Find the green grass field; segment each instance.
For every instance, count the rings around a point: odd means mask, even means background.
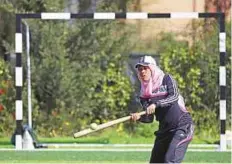
[[[93,151],[84,151],[80,150],[82,144],[105,144],[105,149],[111,144],[142,144],[146,143],[153,144],[154,138],[131,137],[119,136],[93,136],[74,139],[71,137],[43,138],[39,138],[40,143],[63,143],[78,144],[78,148],[70,150],[62,149],[61,147],[54,149],[37,149],[34,151],[22,151],[8,150],[9,148],[13,149],[14,147],[10,142],[10,137],[0,138],[0,163],[84,163],[88,164],[93,163],[131,163],[136,164],[148,163],[150,155],[150,151],[134,151],[133,148],[141,149],[138,147],[130,147],[131,151],[107,151],[102,149],[104,148],[99,148],[99,150]],[[210,149],[209,152],[193,152],[191,151],[187,152],[183,163],[231,163],[231,152],[214,152],[212,148],[203,148],[203,150]],[[192,143],[196,144],[203,143],[207,143],[199,139],[195,139]]]
[[[11,151],[5,150],[7,151],[1,151],[0,159],[0,163],[147,163],[149,159],[150,152],[117,152],[109,151],[111,152],[101,151],[84,151],[86,152],[80,151],[68,151],[63,150],[55,151],[50,150],[48,151],[44,150],[36,151]],[[231,163],[231,152],[187,152],[183,163]]]

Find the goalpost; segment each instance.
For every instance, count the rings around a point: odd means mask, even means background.
[[[119,19],[153,19],[162,18],[181,19],[186,18],[190,19],[207,18],[213,18],[217,19],[219,27],[219,56],[220,60],[219,71],[220,100],[219,104],[220,126],[220,151],[226,151],[226,138],[225,134],[226,126],[226,63],[225,59],[226,53],[226,44],[225,21],[225,13],[209,13],[187,12],[158,13],[133,12],[121,13],[112,13],[114,12],[106,13],[101,13],[97,12],[95,13],[83,13],[79,14],[67,13],[34,13],[20,14],[16,14],[16,23],[15,46],[16,61],[15,70],[15,86],[16,90],[15,111],[16,126],[15,149],[19,150],[23,149],[22,145],[22,141],[23,129],[22,130],[23,112],[22,90],[23,84],[23,77],[22,58],[23,44],[21,24],[23,19],[31,19],[54,20],[59,20],[82,19],[110,20]]]

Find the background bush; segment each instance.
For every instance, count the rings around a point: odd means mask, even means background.
[[[179,33],[161,33],[151,40],[144,40],[138,36],[140,29],[134,24],[129,24],[124,21],[99,21],[93,20],[71,21],[46,21],[28,20],[31,31],[32,78],[33,127],[39,135],[52,137],[61,136],[70,136],[73,132],[84,128],[92,122],[101,123],[127,115],[130,111],[129,105],[133,103],[135,89],[129,78],[127,65],[130,53],[136,51],[144,53],[150,53],[158,55],[160,65],[163,70],[173,75],[178,82],[181,93],[185,98],[188,109],[192,113],[196,126],[196,134],[202,136],[207,139],[207,135],[218,138],[219,132],[219,76],[218,27],[217,22],[204,20],[196,21],[191,32],[186,30]],[[14,41],[15,23],[9,20],[15,20],[15,13],[37,12],[52,12],[63,11],[64,1],[57,1],[48,0],[44,1],[6,1],[0,4],[0,15],[5,20],[0,27],[0,54],[14,52]],[[13,73],[14,67],[10,67],[2,59],[0,65],[1,80],[0,91],[1,118],[0,131],[2,136],[10,135],[15,127],[14,114],[14,104],[15,98]],[[226,27],[227,41],[226,39],[227,49],[226,64],[227,70],[227,127],[231,126],[231,92],[231,61],[231,24],[227,22]],[[157,122],[153,124],[124,124],[119,126],[117,130],[120,135],[128,132],[128,138],[133,134],[150,138],[157,127]],[[120,5],[119,1],[108,1],[97,6],[97,11],[112,12],[126,11]],[[27,90],[23,87],[23,108],[27,110]],[[81,1],[81,12],[85,12],[89,8],[87,1]],[[126,0],[125,3],[134,5],[133,0]],[[27,64],[25,54],[23,54],[23,65]],[[26,76],[24,76],[24,86],[26,86]],[[28,111],[24,110],[25,118]],[[27,67],[23,67],[25,73]],[[28,121],[24,119],[24,124]]]

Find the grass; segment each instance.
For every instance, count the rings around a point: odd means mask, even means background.
[[[148,138],[142,137],[138,137],[120,136],[114,136],[110,137],[105,136],[101,137],[95,136],[88,136],[90,137],[86,137],[75,139],[72,137],[58,137],[52,138],[46,137],[38,137],[39,143],[90,143],[95,144],[93,143],[107,144],[153,144],[154,140],[154,138],[152,137]],[[0,148],[12,148],[15,147],[11,144],[10,139],[11,138],[3,137],[5,138],[0,138]],[[208,142],[201,141],[197,139],[192,139],[194,140],[190,143],[193,144],[208,144]]]
[[[93,143],[108,144],[153,144],[154,140],[154,137],[145,138],[145,137],[138,136],[134,137],[126,135],[116,135],[112,136],[89,136],[75,139],[72,137],[55,137],[51,138],[47,137],[38,137],[39,144],[40,143],[90,143],[95,144]],[[0,148],[11,148],[15,147],[11,144],[10,139],[10,137],[3,137],[5,138],[0,138]],[[192,144],[210,144],[207,142],[202,141],[204,140],[199,140],[199,139],[195,137],[191,143]]]
[[[96,151],[82,151],[78,150],[72,151],[68,151],[60,149],[53,150],[25,151],[2,151],[1,148],[15,148],[10,142],[10,137],[4,137],[0,139],[0,152],[1,154],[0,159],[0,163],[104,163],[134,163],[132,164],[141,163],[147,163],[149,160],[150,152],[128,152]],[[154,136],[147,137],[147,138],[139,136],[133,136],[126,134],[122,132],[113,132],[112,129],[104,131],[104,135],[101,133],[96,134],[76,139],[72,137],[60,137],[48,138],[38,137],[40,143],[90,143],[113,144],[127,144],[125,143],[134,144],[153,144]],[[183,163],[231,163],[231,152],[187,152]],[[205,140],[200,140],[196,136],[191,144],[201,143],[206,144]]]
[[[158,128],[156,127],[158,126],[157,122],[148,125],[142,124],[140,124],[137,128],[136,133],[132,133],[125,132],[122,128],[120,131],[120,123],[118,126],[114,126],[103,130],[80,138],[74,139],[72,133],[69,134],[69,136],[63,137],[58,136],[48,137],[42,137],[38,134],[37,134],[39,142],[44,143],[100,143],[105,144],[109,143],[114,144],[116,143],[121,144],[153,144],[154,140],[154,130]],[[219,138],[212,137],[211,138],[209,134],[206,138],[206,136],[200,136],[195,135],[191,143],[194,144],[214,144],[219,142]],[[0,147],[10,145],[10,140],[11,136],[7,136],[9,137],[0,137]]]
[[[144,163],[148,162],[150,156],[150,152],[103,152],[99,151],[97,152],[89,151],[91,152],[71,151],[1,151],[0,162],[3,163],[87,163],[105,163],[109,162],[122,163],[137,163],[139,162]],[[195,163],[231,163],[231,152],[187,152],[185,159],[184,158],[184,163],[190,163],[188,162]]]

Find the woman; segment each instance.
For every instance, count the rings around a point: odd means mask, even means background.
[[[138,113],[132,113],[132,120],[138,120],[145,123],[153,122],[154,114],[156,119],[159,123],[159,129],[155,133],[156,137],[153,149],[151,155],[150,159],[150,163],[180,163],[183,159],[189,143],[192,139],[193,133],[193,124],[192,119],[189,113],[186,109],[182,96],[178,92],[177,84],[171,75],[165,73],[156,65],[156,61],[150,56],[143,56],[140,60],[135,67],[137,70],[138,77],[141,83],[140,97],[140,101],[143,107],[147,114],[143,116],[139,116]]]

